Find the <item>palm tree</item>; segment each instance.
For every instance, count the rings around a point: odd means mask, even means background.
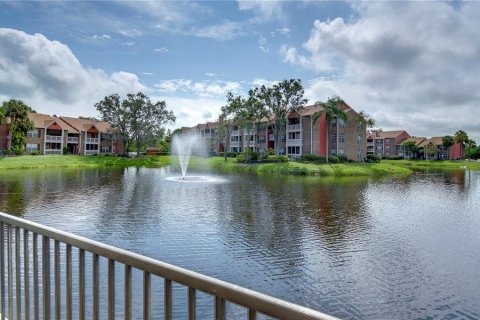
[[[33,129],[33,123],[28,118],[28,112],[34,112],[31,108],[22,101],[14,99],[10,99],[9,101],[3,102],[2,107],[0,108],[3,112],[4,117],[9,117],[11,125],[10,127],[11,135],[11,145],[10,149],[16,154],[23,154],[25,150],[26,142],[26,137],[27,131]]]
[[[459,143],[461,146],[463,152],[466,143],[468,142],[469,138],[466,132],[462,130],[458,130],[455,134],[454,137],[455,143]]]
[[[337,129],[336,140],[337,156],[338,154],[338,120],[341,120],[345,122],[347,117],[345,112],[342,111],[338,106],[339,104],[344,103],[342,99],[337,96],[335,96],[328,99],[327,101],[323,106],[323,110],[315,112],[312,116],[313,123],[316,123],[321,116],[322,112],[326,113],[327,128],[326,141],[326,163],[328,163],[328,156],[329,152],[328,147],[329,129],[332,119],[335,118],[337,119]],[[315,104],[319,104],[318,102]]]
[[[368,114],[365,111],[361,110],[358,115],[357,117],[358,123],[362,125],[357,125],[357,132],[358,136],[357,138],[360,145],[361,140],[359,139],[363,139],[364,133],[359,131],[364,127],[367,128],[373,128],[375,125],[375,120]],[[365,163],[364,158],[363,152],[363,148],[361,147],[359,148],[360,152],[360,157],[362,161],[362,163]]]
[[[449,157],[449,149],[454,143],[454,138],[451,136],[443,136],[442,139],[442,144],[445,148],[446,146],[447,154],[447,160]]]

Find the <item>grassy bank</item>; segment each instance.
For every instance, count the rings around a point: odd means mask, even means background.
[[[461,169],[480,170],[480,162],[472,161],[439,161],[411,160],[382,160],[381,163],[383,163],[403,168],[407,168],[415,170],[432,169]]]
[[[120,157],[88,156],[68,155],[49,155],[45,156],[29,156],[7,157],[0,157],[0,170],[5,169],[16,169],[39,168],[70,167],[68,168],[81,167],[106,167],[110,166],[129,167],[133,166],[142,167],[161,167],[169,164],[169,157],[152,157],[136,159]]]
[[[226,163],[222,157],[214,157],[212,158],[192,158],[190,166],[193,170],[204,170],[210,168],[216,171],[227,173],[233,173],[237,172],[263,174],[282,174],[297,175],[320,176],[370,176],[393,175],[407,175],[413,172],[409,169],[394,165],[381,163],[373,164],[350,163],[346,164],[314,164],[294,162],[253,164],[238,164],[235,159],[229,158]]]

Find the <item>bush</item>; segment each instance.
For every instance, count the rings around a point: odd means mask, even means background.
[[[4,153],[2,154],[7,156],[11,154],[11,151],[6,149],[5,151],[4,149],[2,153]]]
[[[12,153],[16,155],[23,155],[25,154],[25,150],[23,148],[19,147],[15,147],[13,148],[12,149]]]
[[[255,161],[258,160],[259,156],[259,153],[257,152],[250,152],[250,159],[251,161]]]
[[[275,150],[271,148],[268,148],[266,151],[266,155],[268,156],[273,155],[275,155]]]
[[[300,161],[307,162],[325,163],[326,158],[318,155],[312,154],[305,154],[300,157]]]
[[[218,152],[218,156],[220,157],[224,157],[225,153],[223,152]]]
[[[233,158],[237,157],[237,153],[235,152],[228,152],[227,155],[227,157],[232,158]]]
[[[338,155],[338,159],[340,163],[343,163],[348,162],[348,157],[344,155]]]
[[[403,160],[403,157],[398,155],[391,155],[393,156],[389,156],[385,159],[394,160]]]
[[[67,155],[69,151],[68,147],[63,147],[63,155]]]
[[[339,157],[338,157],[334,155],[328,157],[328,161],[332,163],[339,163],[340,161]]]
[[[245,163],[247,162],[246,155],[244,153],[240,153],[236,155],[236,161],[241,163]]]
[[[275,155],[270,155],[266,157],[269,162],[288,162],[288,156],[284,155],[277,156]]]
[[[40,155],[40,151],[36,150],[37,151],[33,151],[29,154],[32,156],[36,156]]]
[[[379,163],[381,159],[379,156],[373,155],[367,155],[366,160],[366,162],[373,163]]]

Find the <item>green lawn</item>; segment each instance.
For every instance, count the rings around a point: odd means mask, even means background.
[[[237,163],[235,159],[229,157],[226,163],[222,157],[203,158],[192,157],[189,169],[194,170],[210,170],[225,173],[245,173],[299,175],[320,176],[367,176],[406,175],[411,174],[412,170],[433,168],[440,169],[458,169],[467,168],[473,170],[480,170],[480,162],[462,161],[421,161],[399,160],[383,160],[379,163],[371,164],[352,163],[338,164],[318,164],[302,163],[293,161],[281,163],[247,164]],[[175,157],[163,156],[154,156],[137,159],[119,157],[58,155],[34,156],[0,157],[0,170],[5,169],[71,167],[106,167],[110,166],[123,167],[162,167],[170,164],[175,167],[179,166],[178,161]]]
[[[416,169],[461,169],[480,170],[480,162],[472,161],[443,161],[435,160],[437,161],[414,160],[383,160],[380,162],[387,164],[405,168]]]
[[[127,167],[132,166],[159,167],[167,165],[170,163],[169,157],[150,157],[138,159],[119,157],[89,156],[67,155],[47,155],[43,156],[29,156],[7,157],[0,157],[0,169],[44,168],[65,167],[99,167],[116,166]]]

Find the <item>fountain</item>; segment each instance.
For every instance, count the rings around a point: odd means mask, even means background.
[[[203,149],[197,136],[192,134],[182,135],[177,134],[173,137],[172,144],[172,154],[177,154],[179,159],[182,175],[182,179],[184,180],[186,175],[189,162],[192,152],[195,148],[199,150]]]
[[[226,182],[226,179],[221,178],[210,175],[194,176],[187,176],[187,171],[190,158],[193,154],[201,156],[206,156],[206,149],[203,140],[194,134],[178,134],[174,136],[172,142],[172,155],[177,155],[178,157],[181,169],[181,177],[175,176],[171,177],[167,177],[167,180],[179,182],[214,182],[218,183],[222,182]]]

